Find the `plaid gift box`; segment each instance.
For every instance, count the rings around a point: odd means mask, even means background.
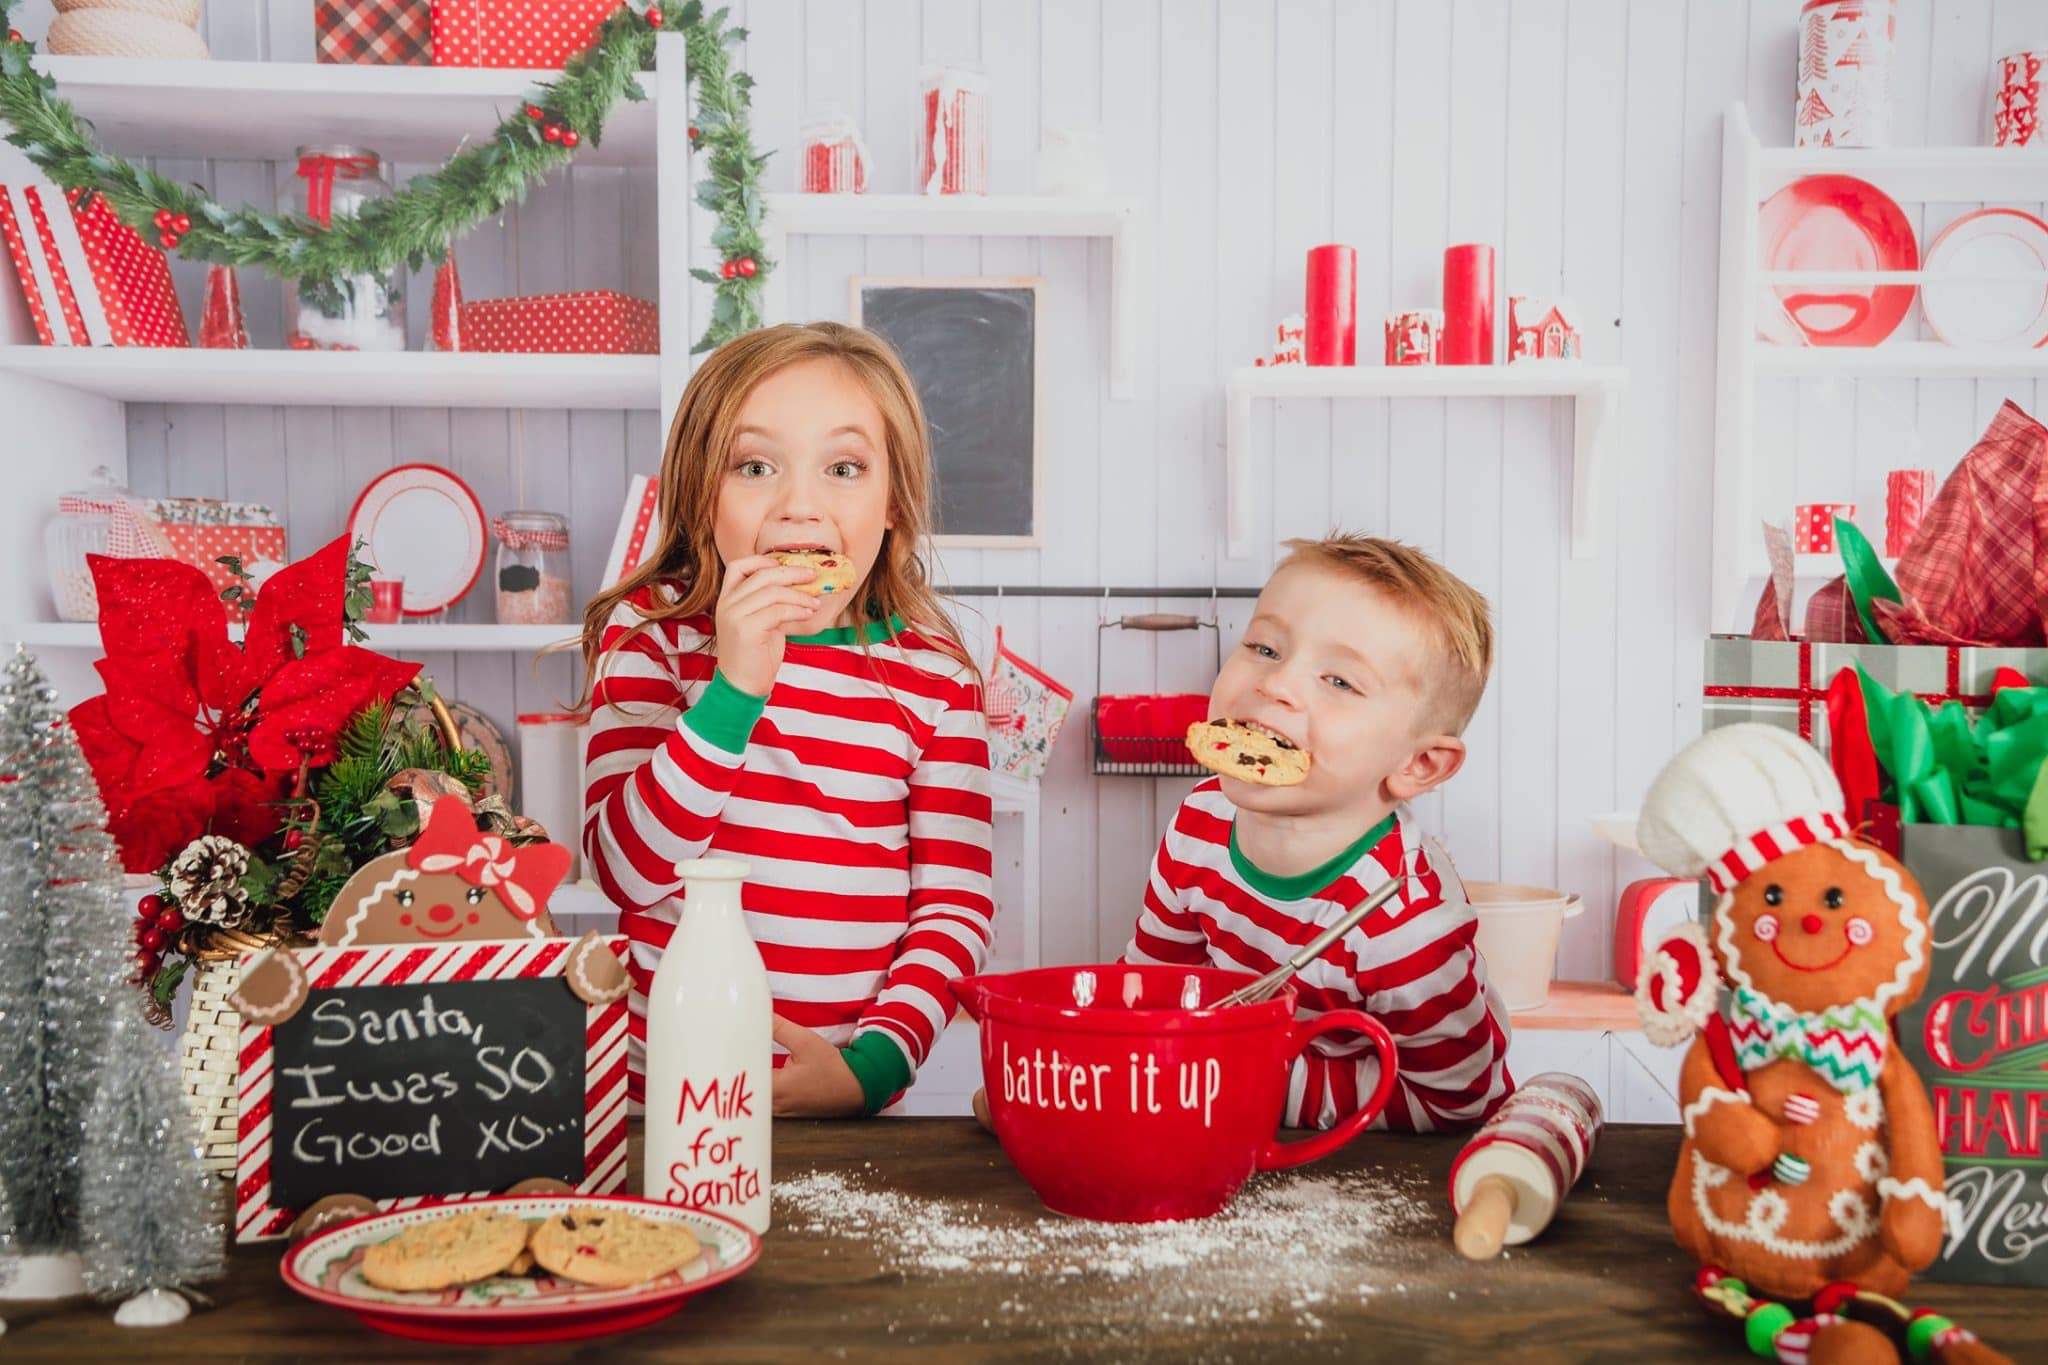
[[[652,354],[659,351],[657,307],[653,303],[612,291],[581,292],[460,302],[458,316],[459,349],[466,351],[589,354]]]
[[[2032,679],[2048,679],[2048,648],[2011,648],[1853,644],[1760,641],[1741,636],[1716,635],[1706,640],[1703,730],[1749,721],[1776,725],[1796,733],[1826,752],[1826,689],[1842,668],[1859,665],[1888,690],[1916,692],[1933,705],[1955,699],[1974,711],[1990,704],[1993,679],[2001,668],[2013,669]]]
[[[204,498],[169,498],[146,501],[144,509],[171,547],[173,557],[204,572],[217,590],[223,590],[238,581],[228,568],[217,561],[223,556],[235,556],[257,585],[287,562],[286,532],[270,507],[260,504],[228,502]],[[226,603],[230,622],[246,622],[246,609],[235,603]]]
[[[429,65],[433,63],[432,0],[314,0],[318,62],[330,64],[399,65]]]

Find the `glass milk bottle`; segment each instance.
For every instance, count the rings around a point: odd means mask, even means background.
[[[728,859],[704,859],[677,865],[684,884],[680,920],[648,988],[643,1189],[646,1198],[727,1215],[762,1234],[769,1228],[772,1002],[763,961],[743,919],[740,888],[749,871],[746,863]]]

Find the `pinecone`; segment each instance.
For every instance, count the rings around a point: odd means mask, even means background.
[[[205,835],[190,843],[170,865],[169,890],[188,921],[232,929],[243,927],[249,916],[247,893],[241,881],[249,866],[249,850],[223,835]]]

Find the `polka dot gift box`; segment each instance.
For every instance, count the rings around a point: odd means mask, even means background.
[[[1838,517],[1854,521],[1857,505],[1850,503],[1799,504],[1795,509],[1793,531],[1795,552],[1802,554],[1828,554],[1836,551],[1835,521]]]
[[[464,351],[596,354],[652,354],[658,351],[658,313],[654,303],[612,291],[588,291],[486,300],[463,300],[459,305],[459,347]]]
[[[87,264],[115,346],[187,347],[189,338],[164,253],[120,221],[102,197],[87,194],[73,206],[73,215]]]
[[[431,47],[434,66],[561,69],[569,58],[591,44],[604,20],[620,6],[620,0],[431,0]]]

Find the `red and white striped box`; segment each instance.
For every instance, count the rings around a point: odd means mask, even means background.
[[[459,347],[463,351],[590,354],[653,354],[659,351],[658,314],[656,304],[613,291],[587,291],[485,300],[463,300],[459,306]]]
[[[639,567],[661,538],[655,522],[658,511],[659,482],[646,475],[635,475],[630,479],[628,492],[600,586],[600,590],[614,586]]]
[[[1839,518],[1854,521],[1857,506],[1852,503],[1799,504],[1794,510],[1793,535],[1795,553],[1804,554],[1828,554],[1836,551],[1835,520]]]
[[[921,70],[922,106],[918,187],[925,194],[987,194],[988,154],[986,80],[979,68],[956,66],[927,66]]]
[[[313,992],[348,987],[562,977],[575,939],[540,939],[293,949]],[[275,1205],[271,1198],[273,1030],[243,1018],[239,1036],[235,1241],[246,1242],[283,1237],[299,1211]],[[600,1195],[620,1188],[626,1179],[627,1001],[623,998],[586,1009],[584,1173],[577,1192]],[[402,1209],[459,1202],[502,1192],[489,1190],[401,1197],[377,1201],[382,1209]],[[628,940],[615,934],[604,943],[623,962]],[[256,955],[246,953],[239,964],[245,971]]]
[[[593,44],[604,21],[621,6],[621,0],[431,0],[432,64],[439,66],[544,69],[561,70],[569,58]]]
[[[1886,485],[1886,555],[1892,557],[1903,556],[1915,535],[1935,492],[1936,478],[1933,469],[1901,469],[1888,471]]]
[[[28,205],[26,185],[0,185],[0,232],[21,287],[29,316],[42,345],[89,345],[82,318],[77,315],[76,304],[58,291],[59,274],[52,269],[54,254],[45,249],[40,229]]]
[[[845,115],[833,114],[814,118],[806,123],[800,136],[803,147],[803,191],[807,193],[865,193],[867,153],[856,125]]]

